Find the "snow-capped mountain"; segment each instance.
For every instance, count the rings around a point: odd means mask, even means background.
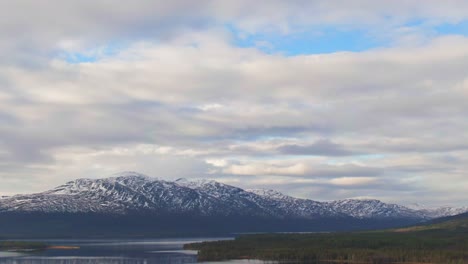
[[[0,199],[0,212],[30,212],[53,213],[94,213],[127,215],[134,213],[141,213],[157,215],[182,215],[215,216],[240,216],[265,217],[281,219],[292,218],[298,219],[343,218],[350,217],[360,219],[426,219],[457,214],[468,210],[443,208],[431,211],[427,209],[417,210],[394,204],[387,204],[377,200],[344,200],[328,202],[322,202],[291,197],[272,190],[247,190],[210,180],[191,181],[184,179],[169,181],[150,177],[134,172],[124,172],[109,178],[99,179],[80,179],[68,182],[51,190],[36,194],[11,196]]]
[[[452,207],[448,206],[436,207],[430,207],[416,203],[412,203],[414,204],[409,204],[407,207],[411,209],[419,211],[426,214],[428,218],[437,218],[462,214],[468,212],[468,207]]]
[[[384,203],[378,200],[372,199],[348,199],[344,200],[341,200],[329,202],[328,205],[332,208],[347,215],[357,218],[410,218],[417,217],[426,218],[420,211],[410,209],[401,205],[391,204]]]
[[[463,207],[457,208],[445,206],[443,207],[442,207],[431,209],[425,209],[425,210],[427,214],[430,218],[438,218],[442,217],[451,216],[462,214],[468,212],[468,207]]]

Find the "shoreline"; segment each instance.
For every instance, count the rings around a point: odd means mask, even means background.
[[[0,251],[7,252],[30,252],[44,250],[49,246],[45,243],[41,242],[20,241],[19,241],[1,241],[0,244]]]

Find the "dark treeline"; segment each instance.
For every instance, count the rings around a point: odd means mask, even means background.
[[[229,236],[235,233],[281,232],[302,232],[365,230],[380,228],[390,228],[414,224],[414,220],[410,219],[393,220],[393,219],[374,220],[347,218],[294,219],[274,219],[263,217],[229,216],[199,216],[187,214],[171,214],[167,215],[143,214],[137,212],[124,215],[84,213],[18,213],[0,212],[0,235],[5,238],[100,238],[111,238],[128,237],[137,238],[160,237],[184,237]]]
[[[232,241],[207,242],[185,245],[186,249],[199,250],[199,260],[210,261],[232,259],[254,259],[310,263],[322,263],[328,261],[332,261],[336,263],[414,263],[468,263],[468,229],[456,229],[454,230],[430,230],[418,232],[377,232],[355,233],[289,234],[270,234],[241,236]]]

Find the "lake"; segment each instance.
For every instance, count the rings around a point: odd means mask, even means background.
[[[80,247],[72,249],[50,249],[45,251],[32,253],[0,252],[0,264],[86,264],[152,264],[156,263],[169,264],[197,263],[196,251],[191,251],[183,250],[183,245],[187,243],[196,242],[230,239],[233,238],[197,238],[195,239],[185,238],[183,239],[162,239],[140,240],[111,240],[107,239],[91,240],[39,240],[55,246],[59,246]],[[217,262],[220,263],[237,263],[254,264],[265,263],[260,261],[238,261]]]

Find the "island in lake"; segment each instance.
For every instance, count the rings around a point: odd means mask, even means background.
[[[35,251],[44,250],[48,248],[48,246],[46,243],[38,242],[17,241],[16,241],[0,241],[0,251]]]

